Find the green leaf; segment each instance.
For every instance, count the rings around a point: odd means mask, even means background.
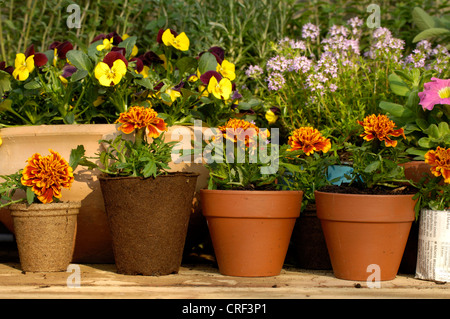
[[[432,16],[429,15],[429,14],[419,7],[415,7],[412,12],[412,17],[414,22],[421,31],[428,29],[435,27],[435,22]]]
[[[439,130],[437,126],[438,125],[432,124],[425,130],[424,129],[424,133],[428,134],[430,137],[435,138],[439,138]]]
[[[379,105],[380,108],[388,112],[392,115],[396,117],[408,117],[413,115],[413,114],[410,110],[399,104],[394,103],[385,101],[381,101]]]
[[[89,72],[91,72],[93,68],[93,65],[91,60],[88,55],[81,51],[77,50],[71,50],[67,52],[66,57],[69,62],[79,70],[85,70]]]
[[[11,78],[12,78],[10,74],[2,70],[0,70],[0,97],[4,95],[4,92],[10,91],[11,89]]]
[[[365,173],[371,173],[378,169],[380,167],[381,163],[381,162],[377,160],[378,161],[375,161],[366,166],[364,170]]]
[[[208,52],[205,52],[200,58],[198,64],[198,68],[201,74],[203,74],[208,71],[212,71],[210,70],[216,71],[217,65],[218,64],[216,59],[214,55]]]
[[[408,86],[401,78],[401,77],[395,74],[390,74],[388,78],[389,80],[390,87],[393,93],[397,95],[404,96],[405,96],[410,92],[410,88]]]
[[[33,80],[29,82],[24,85],[24,89],[25,88],[30,90],[37,89],[41,88],[41,84],[37,81],[35,80]]]
[[[137,39],[137,37],[135,36],[131,36],[119,43],[118,47],[123,48],[125,48],[126,51],[125,56],[126,60],[127,58],[128,60],[136,43]]]
[[[434,143],[432,143],[430,138],[426,137],[423,137],[419,139],[418,144],[421,147],[427,149],[429,149],[434,147]]]
[[[436,37],[444,35],[450,35],[450,30],[443,28],[432,28],[425,30],[416,35],[413,40],[413,43],[419,42],[419,41]]]
[[[176,62],[175,65],[179,70],[181,75],[182,75],[187,72],[194,73],[197,68],[197,65],[198,63],[196,59],[191,57],[183,57]]]
[[[6,99],[0,103],[0,112],[7,111],[13,111],[11,107],[12,103],[12,100],[10,99]]]
[[[31,187],[27,187],[26,192],[26,196],[28,204],[32,204],[34,200],[35,196],[35,194],[32,189]]]
[[[70,77],[70,81],[73,82],[75,82],[84,78],[88,75],[88,71],[86,70],[79,69]]]

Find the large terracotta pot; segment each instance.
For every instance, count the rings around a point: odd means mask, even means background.
[[[100,182],[113,241],[113,247],[116,267],[119,273],[131,275],[166,275],[178,272],[181,263],[192,206],[198,173],[176,172],[168,175],[162,175],[155,178],[127,177],[108,177],[100,176]]]
[[[22,204],[14,204],[10,206],[11,214],[13,218],[15,232],[21,267],[24,272],[39,272],[66,271],[72,259],[75,241],[77,224],[77,217],[81,203],[79,202],[63,202],[61,203],[33,204],[32,205]]]
[[[283,266],[292,232],[297,218],[299,217],[303,192],[299,191],[250,191],[228,190],[200,190],[201,198],[202,212],[206,217],[220,274],[235,276],[274,276],[279,275]]]
[[[68,161],[71,150],[79,145],[84,145],[87,156],[93,156],[101,151],[102,147],[99,143],[99,139],[111,139],[119,134],[115,124],[83,124],[81,125],[58,125],[24,126],[0,129],[0,135],[4,143],[0,146],[0,175],[4,175],[14,173],[23,168],[27,159],[34,153],[47,154],[49,148],[59,153]],[[100,185],[98,180],[99,170],[89,170],[79,166],[75,172],[75,181],[70,190],[63,189],[62,198],[66,201],[81,201],[82,205],[78,217],[78,230],[73,261],[80,263],[113,263],[114,261],[110,231],[108,225]],[[198,189],[205,186],[207,182],[208,171],[202,164],[190,163],[181,163],[177,164],[171,163],[172,171],[191,171],[200,173]],[[166,134],[166,141],[175,139],[187,147],[191,145],[191,139],[182,137],[190,131],[193,135],[193,127],[171,127]],[[11,215],[8,209],[1,209],[0,214],[0,220],[10,231],[14,233]],[[195,203],[196,208],[193,221],[197,221],[201,215],[199,211],[198,203]],[[201,225],[202,219],[197,223]]]
[[[350,280],[365,281],[372,277],[381,281],[394,279],[397,274],[412,223],[415,218],[413,195],[367,195],[320,192],[315,192],[317,215],[321,222],[334,273],[337,278]],[[371,273],[378,268],[379,273]]]

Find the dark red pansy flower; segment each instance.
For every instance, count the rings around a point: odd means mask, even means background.
[[[211,71],[213,70],[209,71],[208,71],[201,75],[200,78],[201,82],[205,85],[208,85],[211,78],[212,77],[214,76],[217,80],[219,82],[222,78],[222,76],[216,71]]]
[[[58,58],[63,59],[67,58],[66,57],[67,52],[73,49],[73,45],[68,41],[61,42],[57,41],[56,41],[52,43],[49,48],[52,50],[56,49],[57,54]]]
[[[44,65],[48,62],[48,59],[46,55],[42,53],[35,53],[34,45],[32,44],[26,49],[25,53],[25,57],[27,58],[32,55],[34,55],[33,61],[34,60],[35,67],[40,67]]]
[[[103,62],[107,64],[110,68],[113,66],[114,61],[120,59],[124,62],[126,66],[128,66],[128,62],[124,56],[118,51],[111,51],[104,57]]]

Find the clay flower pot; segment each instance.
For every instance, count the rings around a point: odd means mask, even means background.
[[[161,175],[156,178],[126,177],[99,177],[111,234],[115,261],[118,273],[130,275],[166,275],[178,272],[181,263],[192,206],[198,174],[180,172],[167,175]]]
[[[21,266],[22,270],[26,272],[43,272],[66,271],[72,259],[75,243],[77,224],[77,216],[82,202],[64,202],[60,203],[32,204],[30,205],[24,204],[11,204],[10,209],[13,220],[14,228]]]
[[[234,276],[275,276],[280,274],[285,259],[291,236],[296,220],[300,214],[303,191],[251,191],[229,190],[200,190],[202,211],[207,221],[220,274]]]
[[[347,194],[315,191],[317,215],[321,222],[334,273],[337,278],[350,280],[365,281],[370,277],[381,281],[394,279],[397,274],[412,223],[415,219],[413,195],[375,195]],[[375,274],[374,270],[380,270]]]

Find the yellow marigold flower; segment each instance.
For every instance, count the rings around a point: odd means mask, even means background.
[[[326,138],[316,129],[312,127],[302,127],[293,131],[289,137],[288,143],[291,148],[287,151],[294,151],[301,150],[308,156],[312,154],[316,151],[321,151],[326,154],[331,148],[331,144],[330,140]]]
[[[428,151],[425,155],[425,162],[431,166],[431,171],[433,175],[438,176],[443,176],[445,183],[450,183],[450,149],[442,148],[438,146],[436,150],[432,150]]]
[[[2,144],[2,138],[0,136],[0,147]]]
[[[226,60],[223,60],[222,63],[217,65],[216,70],[223,76],[227,78],[231,81],[233,81],[235,78],[236,77],[235,72],[235,65],[232,63]]]
[[[70,188],[74,180],[72,167],[70,167],[66,160],[63,159],[60,154],[50,149],[50,155],[44,157],[37,153],[36,153],[29,158],[22,174],[21,182],[24,186],[31,187],[34,192],[42,203],[49,203],[53,201],[53,197],[57,198],[61,198],[61,192],[62,188]]]
[[[261,130],[254,124],[248,121],[241,119],[237,119],[233,118],[228,120],[226,124],[218,127],[223,137],[226,139],[232,140],[234,142],[241,141],[245,141],[245,145],[249,146],[251,140],[255,141],[255,140]],[[266,130],[267,137],[271,134]]]
[[[219,81],[217,81],[216,77],[212,76],[209,81],[208,86],[207,88],[209,93],[211,93],[218,99],[228,100],[230,98],[232,91],[232,85],[231,81],[227,78],[223,78]]]
[[[269,124],[272,124],[276,122],[278,118],[278,117],[272,110],[268,110],[265,115],[265,117]]]
[[[15,64],[15,68],[12,75],[16,79],[20,81],[24,81],[28,78],[30,73],[34,70],[35,66],[34,61],[34,55],[30,55],[27,59],[23,53],[19,53],[17,54],[16,55]]]
[[[125,64],[121,59],[118,59],[113,62],[111,69],[107,64],[103,62],[99,62],[95,68],[94,72],[96,77],[99,81],[101,85],[106,86],[112,86],[118,84],[126,73],[127,72],[127,68]]]
[[[126,134],[130,134],[136,129],[147,128],[148,132],[148,136],[151,138],[155,138],[159,136],[161,131],[166,131],[167,129],[166,124],[163,119],[158,117],[158,113],[151,108],[148,108],[140,106],[134,106],[129,108],[127,112],[121,113],[116,123],[123,123],[118,129]]]
[[[171,29],[166,29],[168,30],[165,30],[162,36],[162,40],[165,45],[168,46],[172,46],[181,51],[187,51],[189,48],[190,43],[189,39],[185,33],[184,31],[180,34],[176,36],[174,36],[170,30]]]
[[[386,147],[397,147],[397,141],[390,138],[391,136],[396,137],[401,135],[405,138],[404,132],[403,128],[398,129],[394,129],[396,124],[385,115],[383,114],[377,115],[373,114],[366,117],[362,122],[358,120],[358,123],[364,127],[364,133],[360,135],[367,141],[370,141],[376,138],[381,141],[385,141]]]
[[[98,50],[96,51],[109,50],[112,48],[113,44],[113,38],[109,39],[111,40],[105,39],[103,39],[103,44],[97,45],[96,49]]]

